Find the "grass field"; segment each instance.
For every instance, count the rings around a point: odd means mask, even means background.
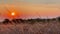
[[[45,23],[37,23],[37,22],[33,24],[28,24],[24,23],[23,25],[23,23],[19,24],[0,24],[0,34],[60,34],[60,23],[58,22]]]

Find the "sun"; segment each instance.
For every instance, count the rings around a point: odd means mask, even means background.
[[[15,12],[12,12],[11,15],[14,16],[15,14]]]

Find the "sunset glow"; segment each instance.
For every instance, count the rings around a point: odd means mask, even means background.
[[[55,17],[60,16],[60,0],[47,0],[49,1],[45,0],[3,0],[5,1],[1,0],[0,3],[0,12],[3,17],[5,17],[2,15],[6,15],[7,17],[12,17],[12,16],[24,18],[28,18],[41,17]],[[8,10],[6,10],[7,7]],[[6,8],[5,9],[5,7],[6,7]],[[9,13],[9,11],[10,11],[10,12]],[[12,12],[13,11],[15,12]],[[7,16],[7,15],[8,15],[9,16]]]
[[[13,16],[16,14],[13,12],[10,14]]]

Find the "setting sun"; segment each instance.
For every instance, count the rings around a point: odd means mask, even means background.
[[[11,15],[14,16],[15,14],[15,12],[12,12]]]

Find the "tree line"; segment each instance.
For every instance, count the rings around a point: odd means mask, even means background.
[[[50,23],[48,22],[54,22],[52,21],[56,22],[54,21],[60,22],[60,17],[55,17],[57,18],[48,19],[50,18],[46,19],[37,18],[35,19],[26,19],[28,20],[22,19],[13,19],[11,20],[7,19],[3,19],[5,20],[1,23],[5,24],[9,24],[8,23],[12,24],[13,23],[17,24],[24,23],[34,24],[36,22],[48,23],[46,22]]]

